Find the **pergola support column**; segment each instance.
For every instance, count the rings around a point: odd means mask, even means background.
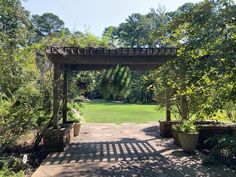
[[[63,116],[62,114],[63,118],[63,123],[66,123],[67,121],[67,113],[68,107],[67,109],[68,97],[68,65],[65,65],[64,68],[63,83]]]
[[[171,121],[171,113],[170,106],[171,108],[170,103],[170,88],[168,87],[166,87],[165,94],[165,99],[166,113],[166,121]]]
[[[59,127],[59,118],[60,102],[60,95],[61,81],[62,77],[61,79],[62,72],[61,71],[62,65],[58,63],[55,63],[54,66],[54,72],[53,89],[53,127],[54,129],[58,129]]]

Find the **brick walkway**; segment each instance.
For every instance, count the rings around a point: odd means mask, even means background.
[[[83,124],[81,130],[81,134],[77,137],[73,139],[69,147],[65,152],[49,154],[42,165],[37,170],[33,175],[33,177],[49,177],[53,176],[58,177],[81,176],[154,176],[172,177],[189,176],[196,177],[194,176],[215,177],[219,176],[226,177],[236,177],[235,172],[223,166],[217,167],[212,167],[208,168],[201,165],[203,157],[199,154],[194,155],[194,156],[186,154],[174,145],[172,139],[162,139],[159,135],[157,125],[153,124],[123,124],[119,125],[111,124]]]

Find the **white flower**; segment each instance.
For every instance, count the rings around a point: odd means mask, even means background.
[[[23,159],[22,160],[24,164],[26,164],[28,160],[28,158],[27,154],[24,154]]]

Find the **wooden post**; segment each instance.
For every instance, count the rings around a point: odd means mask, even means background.
[[[166,112],[166,121],[171,121],[171,117],[170,104],[170,88],[168,87],[166,87],[165,94],[165,98]]]
[[[53,127],[54,129],[58,129],[59,127],[59,116],[60,100],[60,87],[61,83],[60,85],[61,79],[61,70],[60,72],[61,67],[60,64],[56,63],[54,65],[54,72],[53,89]]]
[[[68,65],[65,65],[64,68],[63,87],[63,123],[66,123],[67,121],[67,110],[68,96],[67,97],[68,93]]]

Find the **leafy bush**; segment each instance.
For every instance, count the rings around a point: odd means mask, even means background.
[[[0,177],[24,177],[25,175],[23,171],[17,172],[18,173],[11,172],[7,169],[2,169],[4,170],[0,170]]]
[[[96,85],[96,79],[95,81],[96,72],[82,71],[84,72],[78,72],[80,73],[75,72],[71,72],[69,75],[69,87],[68,96],[70,99],[74,99],[79,96],[82,95],[90,94],[94,89]]]
[[[30,83],[26,85],[21,87],[17,90],[15,92],[10,98],[3,95],[0,98],[0,149],[3,150],[7,146],[15,142],[18,138],[18,137],[32,129],[35,125],[36,120],[39,115],[39,110],[38,112],[39,106],[40,94],[39,90],[35,87],[34,83]]]
[[[204,164],[207,165],[211,165],[218,164],[222,163],[227,165],[236,167],[236,137],[222,136],[220,137],[215,137],[211,138],[206,142],[213,148],[209,156],[204,160]]]
[[[178,132],[192,133],[196,133],[198,132],[197,129],[196,125],[194,125],[192,121],[188,120],[186,120],[181,122],[177,125],[174,125],[173,128],[175,130]]]
[[[79,111],[81,106],[82,106],[81,104],[73,102],[70,102],[68,105],[68,119],[71,121],[77,122],[77,123],[81,121],[81,116],[82,118],[81,112]]]
[[[25,176],[24,171],[25,170],[26,170],[28,166],[26,166],[28,165],[23,163],[22,158],[11,156],[2,156],[0,159],[0,177],[21,177]]]
[[[225,110],[229,119],[233,122],[236,122],[236,104],[231,101],[230,101],[226,103],[224,109],[225,107]]]

